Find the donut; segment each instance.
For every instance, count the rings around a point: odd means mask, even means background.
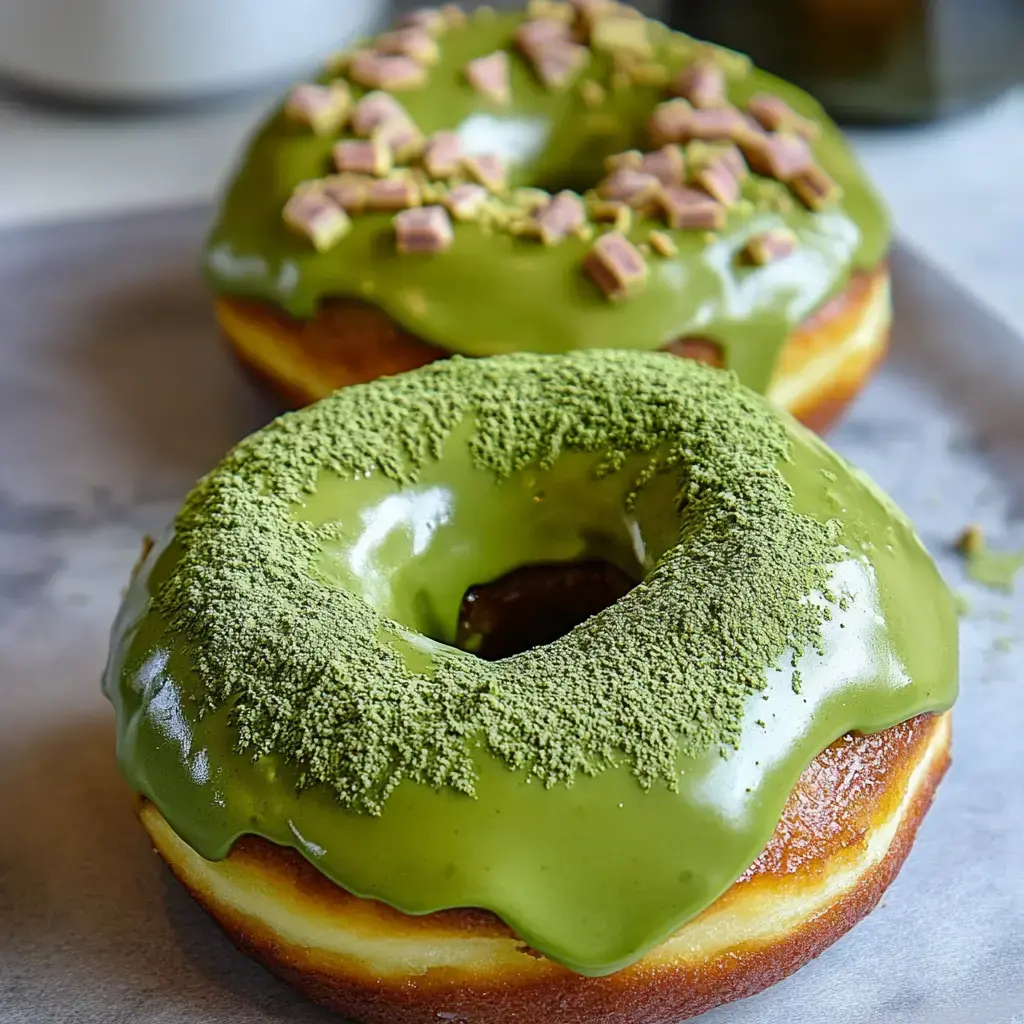
[[[665,1022],[753,993],[802,966],[869,911],[901,866],[948,761],[951,708],[957,693],[957,625],[953,599],[907,520],[881,491],[797,422],[723,372],[664,353],[589,350],[558,356],[527,354],[437,361],[416,371],[349,388],[275,421],[240,444],[190,493],[167,534],[143,556],[115,623],[103,688],[117,710],[118,758],[157,852],[236,944],[300,990],[362,1024],[421,1022]]]
[[[227,190],[206,247],[205,264],[220,327],[242,362],[296,406],[323,398],[337,388],[409,370],[452,354],[486,356],[523,351],[558,354],[590,347],[664,350],[734,370],[744,382],[817,429],[834,419],[885,354],[890,328],[887,212],[834,124],[810,97],[726,49],[697,41],[613,2],[543,2],[517,12],[426,10],[415,12],[390,31],[330,59],[318,80],[297,85],[258,131]]]

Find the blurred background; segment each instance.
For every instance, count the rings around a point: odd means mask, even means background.
[[[248,131],[286,84],[311,72],[324,54],[379,26],[416,3],[382,0],[0,0],[0,228],[213,199]],[[1024,324],[1024,292],[1012,271],[1024,231],[1021,168],[1024,164],[1024,0],[642,0],[637,6],[680,29],[750,52],[758,63],[800,83],[815,93],[850,130],[857,150],[889,200],[903,236],[1008,317]]]

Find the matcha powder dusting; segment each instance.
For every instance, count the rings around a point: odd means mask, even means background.
[[[593,351],[558,357],[516,355],[485,360],[447,359],[406,375],[346,389],[304,411],[283,417],[243,442],[192,491],[176,521],[175,560],[154,598],[171,631],[187,638],[202,689],[196,698],[204,711],[229,705],[239,748],[253,757],[276,753],[298,766],[302,785],[326,784],[349,809],[377,813],[403,778],[473,794],[478,748],[552,786],[624,761],[643,785],[674,781],[677,759],[737,745],[746,700],[765,687],[766,671],[788,650],[820,646],[831,570],[840,555],[833,527],[794,512],[791,492],[777,466],[788,454],[787,428],[763,402],[737,386],[732,377],[668,355]],[[493,663],[440,646],[427,672],[413,672],[390,641],[401,630],[358,596],[321,577],[317,556],[339,525],[297,521],[291,512],[327,470],[358,483],[366,474],[382,475],[400,485],[414,480],[425,465],[440,459],[448,436],[464,421],[471,422],[470,457],[478,470],[500,480],[527,467],[549,467],[568,451],[599,453],[601,472],[618,471],[630,455],[647,456],[630,493],[639,493],[656,474],[673,473],[678,480],[679,536],[640,585],[554,642]]]

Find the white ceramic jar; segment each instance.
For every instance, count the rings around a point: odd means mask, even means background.
[[[376,27],[387,6],[380,0],[0,0],[0,73],[40,89],[89,100],[145,102],[188,99],[235,90],[303,72],[331,50]]]

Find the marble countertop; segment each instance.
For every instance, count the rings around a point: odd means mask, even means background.
[[[143,115],[107,115],[41,107],[15,92],[0,92],[0,228],[208,200],[216,194],[245,136],[279,91],[277,87],[205,107]],[[1024,335],[1024,289],[1019,285],[1024,258],[1024,191],[1020,184],[1024,153],[1024,88],[986,107],[947,122],[904,129],[861,129],[851,133],[862,159],[889,200],[901,235]]]

